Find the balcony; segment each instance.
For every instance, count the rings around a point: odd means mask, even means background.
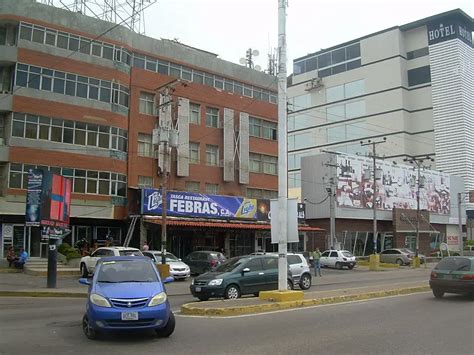
[[[9,148],[6,144],[5,146],[5,139],[0,137],[0,163],[7,162],[8,162],[9,152]]]
[[[0,91],[0,112],[5,112],[12,111],[13,97],[14,96],[10,93],[12,92],[4,91]]]
[[[0,45],[0,64],[13,64],[17,62],[17,57],[18,49],[16,46],[4,45]]]

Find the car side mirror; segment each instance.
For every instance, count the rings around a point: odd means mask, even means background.
[[[79,281],[80,284],[89,286],[92,283],[86,278],[80,278]]]
[[[242,268],[242,273],[246,273],[251,271],[250,270],[249,268],[244,268],[243,270]]]
[[[163,281],[162,279],[162,281],[164,284],[173,282],[174,280],[175,279],[171,276],[166,277]]]

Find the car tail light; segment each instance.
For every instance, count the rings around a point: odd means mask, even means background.
[[[433,272],[432,271],[430,276],[432,280],[433,279],[434,279],[438,277],[437,273]]]
[[[474,280],[474,274],[466,274],[468,275],[463,275],[462,278],[464,280]]]

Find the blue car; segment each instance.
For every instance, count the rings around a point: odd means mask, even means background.
[[[157,268],[149,258],[138,256],[103,257],[98,263],[92,280],[85,278],[78,280],[82,284],[89,285],[88,301],[82,323],[84,334],[90,339],[94,339],[102,332],[120,330],[145,329],[154,329],[159,337],[169,337],[175,329],[175,318],[171,310],[163,283],[172,282],[172,277],[167,278],[162,282]]]

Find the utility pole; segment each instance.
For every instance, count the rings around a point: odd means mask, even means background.
[[[367,142],[361,141],[361,146],[367,146],[372,145],[372,151],[373,165],[372,169],[373,173],[373,201],[372,205],[373,211],[373,245],[374,255],[378,254],[377,253],[377,210],[376,206],[377,192],[377,176],[376,161],[377,157],[376,152],[376,145],[381,144],[386,142],[386,137],[384,137],[383,140],[377,141],[368,140]]]
[[[328,162],[324,163],[325,166],[330,168],[331,171],[329,181],[329,187],[326,188],[330,201],[330,246],[335,248],[336,234],[336,228],[335,223],[336,215],[335,217],[336,207],[335,209],[336,184],[337,176],[336,178],[337,172],[334,172],[332,168],[337,168],[337,163],[333,164],[332,159]],[[336,154],[335,152],[330,154]]]
[[[162,178],[161,190],[162,198],[162,205],[161,244],[162,265],[166,265],[167,243],[167,200],[168,178],[169,173],[168,168],[170,157],[171,149],[178,147],[178,133],[177,129],[173,127],[172,112],[172,106],[173,100],[170,93],[175,90],[174,87],[180,80],[174,80],[156,89],[158,98],[156,101],[160,103],[158,107],[160,114],[158,126],[153,133],[153,144],[159,147],[160,154],[162,161],[162,167],[160,170],[160,162],[157,155],[158,172]]]
[[[287,106],[287,78],[286,27],[286,12],[287,0],[278,0],[278,97],[278,197],[278,221],[279,225],[278,246],[278,291],[287,291],[287,242],[288,238],[287,233],[287,207],[288,203],[287,198],[288,194],[287,181]]]
[[[416,223],[416,239],[415,254],[414,267],[416,268],[420,266],[419,252],[420,216],[420,187],[424,187],[424,182],[421,181],[421,168],[424,168],[423,163],[427,160],[434,162],[434,159],[428,156],[420,158],[421,157],[407,156],[409,157],[404,159],[404,160],[416,165],[417,169],[417,193],[416,200],[417,204]]]
[[[462,227],[462,208],[461,210],[462,202],[462,193],[458,193],[458,220],[459,236],[460,240],[459,238],[460,255],[463,256],[463,246]]]

